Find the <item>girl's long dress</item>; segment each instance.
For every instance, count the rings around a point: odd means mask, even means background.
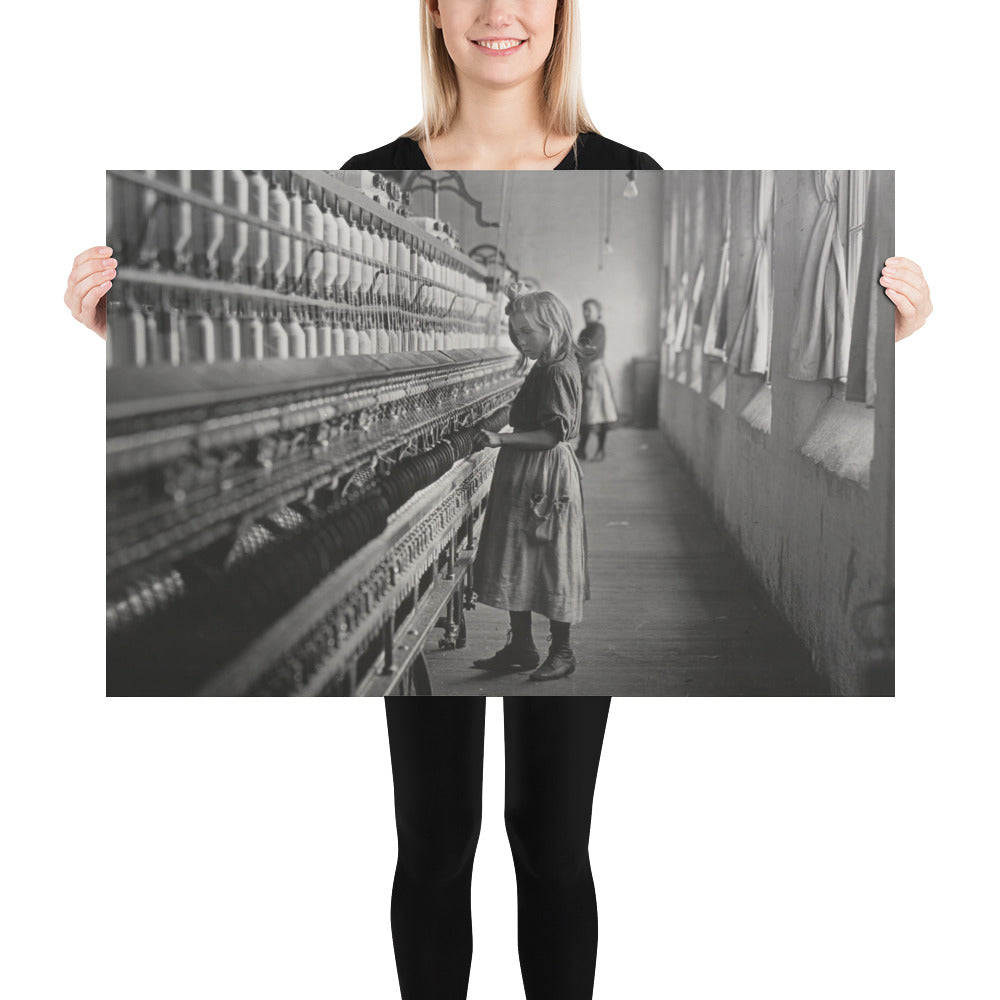
[[[569,443],[579,433],[582,389],[578,361],[573,356],[547,364],[536,363],[511,406],[510,423],[516,432],[550,428],[557,432],[560,442],[553,448],[537,452],[501,446],[493,476],[474,568],[474,584],[480,602],[511,611],[533,611],[553,620],[575,623],[582,620],[584,601],[589,598],[586,539],[580,466]]]
[[[583,389],[582,406],[582,424],[588,426],[613,424],[619,420],[609,373],[604,362],[605,340],[605,329],[602,323],[588,323],[577,340],[587,354],[580,362]]]

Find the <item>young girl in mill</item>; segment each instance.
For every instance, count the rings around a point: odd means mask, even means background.
[[[509,611],[511,628],[510,642],[490,658],[474,661],[477,668],[500,671],[531,670],[532,681],[555,680],[572,674],[577,664],[570,644],[570,626],[582,620],[583,602],[589,598],[586,538],[580,468],[571,443],[580,430],[582,394],[579,360],[582,353],[574,341],[569,312],[557,296],[545,290],[519,295],[509,290],[509,336],[521,355],[519,371],[534,362],[510,408],[511,433],[482,432],[482,443],[499,449],[473,572],[480,602]],[[550,619],[551,646],[543,662],[532,639],[532,612]]]

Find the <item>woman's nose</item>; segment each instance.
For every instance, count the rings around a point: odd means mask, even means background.
[[[494,28],[502,28],[510,25],[514,18],[511,8],[510,0],[486,0],[483,4],[483,11],[480,18],[485,25]]]

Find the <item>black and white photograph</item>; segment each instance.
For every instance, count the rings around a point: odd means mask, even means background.
[[[501,171],[112,170],[107,173],[108,240],[119,266],[107,306],[107,694],[112,695],[884,695],[893,693],[893,307],[878,281],[893,248],[893,176],[887,171]]]

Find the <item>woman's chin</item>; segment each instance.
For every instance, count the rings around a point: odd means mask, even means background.
[[[509,53],[498,53],[488,50],[482,50],[477,47],[470,60],[466,61],[462,68],[467,76],[481,85],[508,86],[515,85],[531,79],[537,75],[544,67],[544,60],[536,67],[526,45]]]

